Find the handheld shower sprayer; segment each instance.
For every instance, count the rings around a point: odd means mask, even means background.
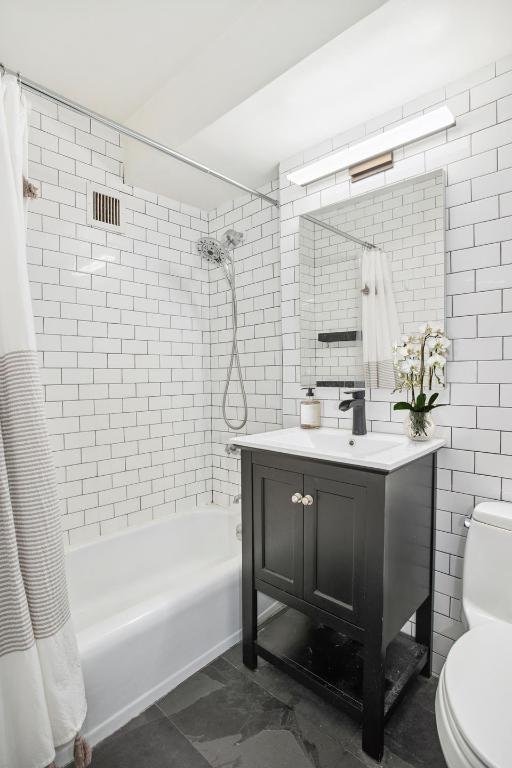
[[[226,259],[228,255],[225,249],[219,241],[214,238],[204,237],[198,240],[196,245],[198,254],[208,262],[220,264]]]
[[[222,267],[231,291],[232,337],[231,354],[226,377],[222,403],[222,410],[223,418],[229,429],[240,430],[245,426],[248,416],[248,407],[239,354],[237,339],[238,320],[235,278],[235,265],[232,251],[243,242],[243,234],[233,229],[228,229],[222,236],[220,240],[208,237],[201,238],[197,244],[197,253],[208,262]],[[231,382],[234,364],[236,366],[241,389],[244,410],[242,419],[238,422],[230,421],[227,416],[227,400],[229,388]]]

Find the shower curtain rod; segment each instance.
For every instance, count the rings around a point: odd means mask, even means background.
[[[179,152],[139,132],[121,124],[89,109],[43,86],[24,77],[18,72],[8,68],[0,63],[0,73],[14,75],[23,88],[66,107],[85,116],[89,117],[123,135],[142,143],[206,174],[218,179],[261,199],[279,207],[279,201],[267,195],[206,166]]]
[[[377,249],[377,246],[367,241],[364,241],[336,227],[307,214],[302,214],[302,217],[312,223],[322,227],[337,235],[341,236],[343,238],[360,245],[369,249]]]

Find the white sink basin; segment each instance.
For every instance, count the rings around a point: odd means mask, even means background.
[[[369,433],[364,436],[355,436],[348,430],[329,428],[307,429],[295,428],[286,429],[251,435],[235,437],[233,441],[236,446],[279,452],[299,456],[325,460],[338,463],[388,471],[395,469],[415,459],[433,452],[444,445],[444,439],[434,439],[424,442],[413,442],[403,435],[380,433]]]

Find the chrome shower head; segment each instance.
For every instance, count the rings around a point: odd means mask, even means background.
[[[227,254],[224,246],[217,240],[214,238],[204,237],[197,240],[197,253],[207,261],[212,263],[221,264],[225,262],[227,258]]]
[[[233,229],[228,229],[223,235],[221,240],[222,246],[229,249],[233,249],[239,246],[243,241],[244,237],[243,233],[237,231]]]

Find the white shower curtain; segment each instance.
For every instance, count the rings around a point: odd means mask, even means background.
[[[393,366],[393,345],[401,338],[400,326],[392,287],[392,283],[387,256],[382,250],[365,248],[363,252],[362,265],[362,333],[363,361],[365,385],[370,388],[395,388],[395,376]]]
[[[53,762],[56,747],[74,739],[85,717],[86,703],[76,641],[71,622],[64,568],[57,487],[45,421],[43,394],[40,381],[25,252],[25,212],[22,177],[27,176],[27,108],[15,78],[3,75],[0,79],[0,768],[42,768]]]

